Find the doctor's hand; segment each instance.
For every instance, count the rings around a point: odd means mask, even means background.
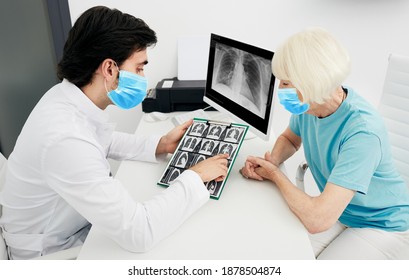
[[[193,122],[193,120],[190,120],[174,128],[161,138],[157,146],[156,151],[156,155],[162,154],[165,153],[174,153],[179,143],[179,142],[186,131]]]
[[[261,180],[267,179],[273,181],[274,176],[273,176],[275,172],[280,171],[278,166],[272,163],[271,154],[268,150],[265,154],[264,158],[249,156],[246,161],[244,167],[239,171],[245,178],[258,180],[263,181]]]
[[[220,154],[202,161],[195,165],[189,168],[191,170],[196,172],[201,178],[203,182],[208,182],[213,180],[220,181],[224,179],[227,175],[228,168],[227,166],[229,154]]]

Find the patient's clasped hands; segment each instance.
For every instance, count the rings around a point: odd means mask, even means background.
[[[251,156],[248,157],[245,163],[245,165],[240,171],[243,176],[250,179],[258,180],[262,181],[262,180],[266,179],[270,180],[274,182],[274,173],[280,170],[279,169],[278,165],[274,164],[272,159],[271,152],[267,151],[264,156],[264,158]]]

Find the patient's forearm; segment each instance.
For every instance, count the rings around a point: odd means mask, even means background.
[[[272,162],[276,165],[278,166],[292,156],[299,148],[299,145],[298,147],[286,137],[283,134],[278,137],[272,150]]]

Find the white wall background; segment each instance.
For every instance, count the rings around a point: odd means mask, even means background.
[[[146,68],[145,72],[149,80],[149,86],[153,88],[160,79],[177,76],[177,38],[185,36],[208,36],[211,32],[274,51],[277,46],[287,37],[310,26],[320,26],[333,33],[350,52],[352,60],[352,72],[345,84],[353,87],[370,102],[377,107],[382,89],[389,53],[397,53],[409,56],[409,1],[403,0],[243,0],[161,0],[69,0],[72,22],[85,10],[96,5],[103,5],[117,9],[143,19],[158,34],[158,44],[149,51],[149,64]],[[121,122],[119,129],[133,132],[142,113],[140,108],[124,113],[110,107],[113,118]],[[277,136],[287,125],[289,113],[275,103],[273,129]],[[288,171],[292,172],[295,167],[291,166]],[[298,162],[301,155],[293,161]]]

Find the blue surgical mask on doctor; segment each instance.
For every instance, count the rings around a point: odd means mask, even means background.
[[[122,109],[129,109],[134,107],[141,103],[145,98],[147,94],[147,79],[144,77],[128,71],[118,69],[119,71],[119,79],[117,88],[107,93],[108,96],[113,103],[117,106]]]
[[[295,88],[279,88],[278,91],[278,95],[280,102],[284,107],[287,110],[293,114],[298,114],[296,115],[302,114],[309,110],[309,104],[305,103],[303,103],[299,100],[297,92]]]

